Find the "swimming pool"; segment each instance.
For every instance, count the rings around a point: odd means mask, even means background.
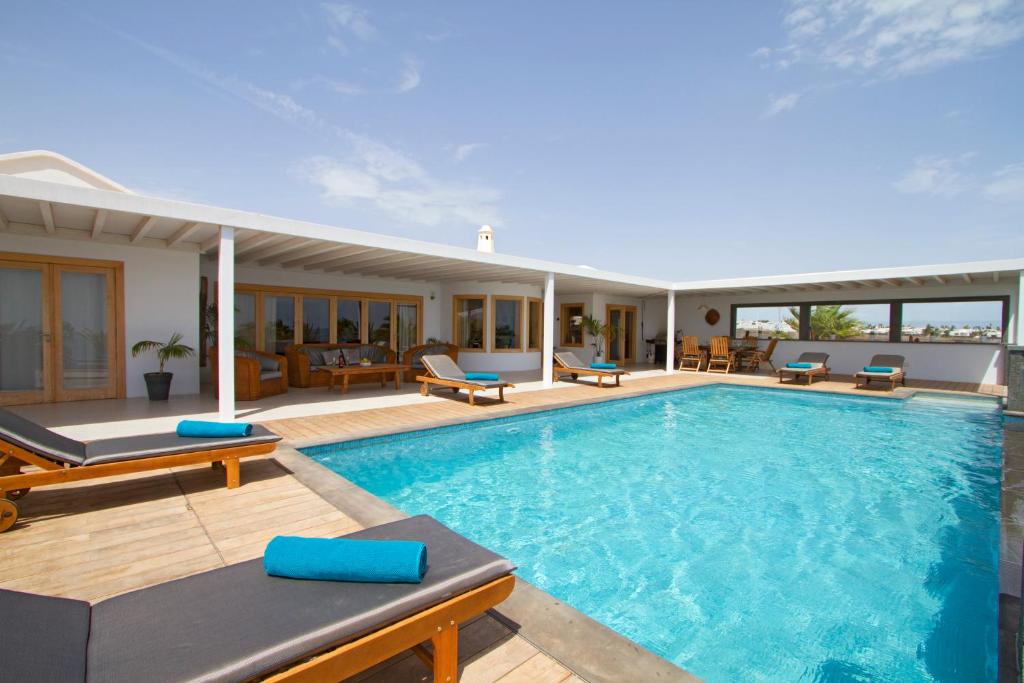
[[[1001,416],[994,401],[898,400],[727,386],[711,386],[460,426],[306,449],[304,453],[409,514],[426,513],[516,561],[522,577],[613,629],[709,681],[880,680],[996,680],[996,665],[1001,442]]]

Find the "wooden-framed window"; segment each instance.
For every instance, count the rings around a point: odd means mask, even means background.
[[[526,344],[527,351],[541,351],[543,333],[543,300],[531,297],[527,299],[527,325]]]
[[[582,319],[584,315],[584,303],[562,303],[560,309],[560,326],[561,332],[560,341],[560,345],[564,347],[584,347],[584,340],[582,324]]]
[[[453,339],[461,351],[482,352],[486,350],[487,297],[483,295],[454,295],[452,309],[453,333]]]
[[[492,317],[491,321],[492,339],[492,352],[523,352],[522,323],[524,301],[523,297],[495,295],[492,298]]]
[[[420,296],[283,287],[240,283],[236,285],[235,306],[236,344],[241,348],[249,348],[281,354],[288,345],[301,343],[377,343],[401,353],[411,347],[422,343],[423,300]],[[401,329],[392,323],[397,319]]]

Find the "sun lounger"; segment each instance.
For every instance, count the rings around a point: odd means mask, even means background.
[[[420,540],[427,545],[429,568],[421,584],[357,583],[297,580],[267,576],[259,558],[117,596],[92,605],[83,601],[0,590],[0,612],[13,620],[0,642],[0,679],[44,683],[70,681],[145,681],[149,683],[175,683],[187,681],[340,681],[410,648],[433,666],[435,682],[458,680],[458,625],[507,599],[515,584],[510,561],[462,537],[428,516],[418,516],[350,534],[347,538]],[[433,642],[432,655],[420,646],[428,640]]]
[[[8,530],[17,520],[18,512],[15,500],[24,496],[31,487],[71,482],[192,464],[222,462],[225,466],[227,488],[240,486],[240,459],[274,452],[280,437],[257,425],[250,436],[221,438],[186,438],[170,433],[103,439],[86,443],[65,437],[7,410],[0,409],[0,532]],[[39,469],[24,472],[20,471],[25,466],[34,466]]]
[[[598,386],[603,388],[603,381],[607,378],[615,378],[615,386],[620,386],[620,377],[631,373],[621,369],[598,369],[592,368],[580,361],[573,352],[565,351],[558,351],[553,354],[555,363],[553,368],[556,380],[566,374],[570,375],[574,380],[581,376],[589,376],[596,377]]]
[[[503,388],[514,388],[513,384],[501,381],[470,380],[452,359],[446,355],[424,355],[421,359],[427,373],[416,378],[421,384],[421,395],[428,395],[431,385],[440,386],[450,388],[456,393],[460,390],[466,390],[468,394],[468,403],[475,406],[474,395],[476,391],[498,388],[500,402],[504,402]]]
[[[861,380],[865,389],[873,381],[888,382],[890,387],[889,391],[894,390],[898,381],[905,387],[905,374],[904,369],[906,362],[902,355],[888,354],[878,354],[872,357],[871,361],[867,367],[892,368],[887,372],[878,372],[863,370],[855,374],[855,380],[857,388],[861,388]]]
[[[806,382],[809,386],[815,377],[823,377],[828,380],[830,376],[830,371],[827,365],[829,354],[818,352],[804,352],[799,357],[796,362],[809,364],[811,367],[803,368],[793,368],[785,366],[778,368],[777,372],[779,376],[780,384],[788,376],[792,378],[795,382],[799,382],[800,377],[806,378]]]

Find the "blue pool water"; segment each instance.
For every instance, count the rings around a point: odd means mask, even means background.
[[[426,513],[517,562],[522,577],[626,636],[709,681],[992,681],[996,676],[1001,417],[993,402],[916,399],[906,401],[715,386],[464,426],[306,449],[305,453],[409,514]]]

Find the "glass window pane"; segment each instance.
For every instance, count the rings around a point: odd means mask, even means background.
[[[736,308],[736,327],[734,333],[736,339],[751,336],[763,339],[775,338],[784,339],[797,339],[799,335],[799,311],[797,307],[781,306],[745,306]]]
[[[62,375],[64,389],[86,389],[108,386],[110,379],[109,359],[107,349],[107,278],[105,273],[62,272],[60,277],[61,295]]]
[[[561,343],[565,346],[583,346],[583,338],[582,321],[584,309],[582,304],[562,305],[562,338]]]
[[[484,349],[484,313],[485,305],[483,299],[455,299],[456,330],[456,343],[460,348],[469,349]]]
[[[324,343],[329,342],[329,314],[330,300],[326,298],[303,297],[303,322],[301,339],[303,343]]]
[[[396,306],[397,325],[396,334],[396,339],[397,351],[399,355],[413,346],[417,345],[418,337],[418,326],[417,305],[408,303],[398,303]]]
[[[837,304],[812,306],[810,316],[810,340],[889,341],[890,306],[887,302],[877,304]]]
[[[1000,344],[1003,338],[1002,322],[1003,312],[1003,302],[997,301],[904,303],[902,310],[902,321],[901,340],[911,342],[966,343],[981,343]]]
[[[542,341],[542,330],[543,316],[542,311],[543,309],[541,301],[530,301],[528,305],[528,323],[529,327],[528,338],[528,348],[532,350],[535,349],[540,349]]]
[[[236,348],[256,349],[256,295],[247,293],[236,293],[234,298],[235,306],[235,344]]]
[[[11,268],[0,268],[0,334],[0,391],[5,392],[42,390],[43,383],[42,271],[35,269]]]
[[[391,302],[371,301],[368,305],[368,341],[372,344],[377,344],[390,347],[390,330]]]
[[[360,316],[361,312],[360,301],[352,300],[338,299],[336,306],[337,310],[336,337],[338,343],[360,343]]]
[[[293,296],[280,296],[264,295],[264,350],[273,353],[283,354],[286,347],[294,343],[295,305]]]
[[[495,328],[494,333],[494,349],[521,349],[521,317],[522,300],[495,299],[494,304],[495,308],[494,315]]]

